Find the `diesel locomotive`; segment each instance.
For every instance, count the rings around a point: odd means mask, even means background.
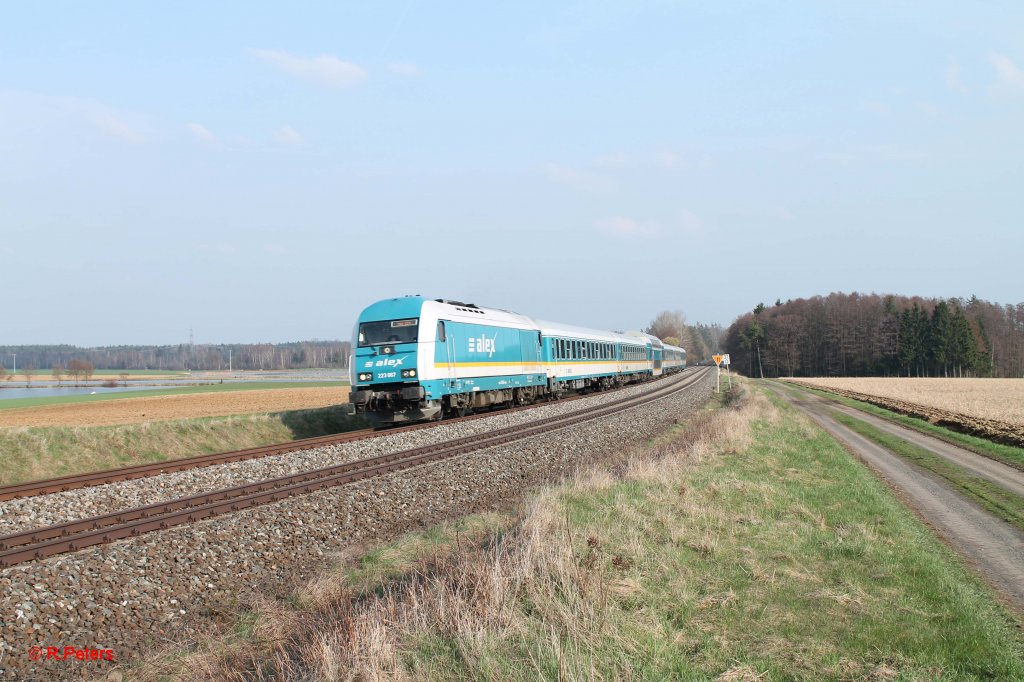
[[[516,313],[448,300],[409,296],[379,301],[362,310],[354,329],[350,400],[356,413],[363,413],[376,427],[462,415],[475,409],[503,404],[524,405],[542,398],[558,397],[569,391],[601,390],[682,370],[686,365],[686,351],[645,333],[600,331],[537,320]]]

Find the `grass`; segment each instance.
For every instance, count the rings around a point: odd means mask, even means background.
[[[798,385],[787,382],[776,382],[776,384],[792,390],[806,390],[861,411],[916,430],[927,435],[935,437],[1016,468],[1024,470],[1024,448],[997,443],[989,440],[936,425],[925,420],[900,414],[869,403],[832,393],[823,389],[816,389],[803,385]]]
[[[946,480],[975,500],[995,515],[1024,531],[1024,498],[1023,498],[988,480],[971,474],[961,467],[921,447],[891,435],[863,421],[833,410],[833,418],[868,439],[905,459],[914,463]]]
[[[32,427],[0,429],[0,485],[106,469],[135,464],[163,461],[210,453],[248,448],[366,427],[362,418],[348,416],[345,405],[325,408],[293,411],[274,414],[236,416],[155,422],[143,424],[81,428],[69,427]]]
[[[104,393],[61,396],[49,396],[34,398],[6,399],[0,400],[0,410],[63,404],[81,403],[129,398],[148,397],[166,395],[181,395],[203,393],[213,393],[237,391],[297,388],[339,387],[349,385],[348,381],[297,381],[293,382],[279,381],[246,382],[196,385]]]
[[[191,656],[138,669],[140,679],[406,679],[721,679],[725,680],[842,679],[1024,679],[1024,645],[1017,625],[955,555],[926,529],[871,472],[826,434],[790,408],[767,400],[758,390],[722,409],[703,413],[671,436],[532,496],[514,521],[483,520],[473,541],[453,543],[450,527],[412,535],[368,552],[313,580],[297,600],[261,604],[248,641],[226,648],[213,637]]]

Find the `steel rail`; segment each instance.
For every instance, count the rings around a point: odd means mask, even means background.
[[[363,429],[345,433],[328,435],[233,451],[207,454],[161,462],[141,464],[27,482],[0,487],[0,502],[4,501],[72,490],[204,467],[290,453],[303,450],[375,438],[397,433],[419,430],[447,424],[484,418],[499,413],[505,413],[536,408],[550,403],[541,402],[533,404],[474,414],[459,418],[410,425],[381,430]],[[587,397],[593,394],[584,394],[561,399],[566,402]]]
[[[8,535],[0,537],[0,566],[4,567],[102,544],[277,501],[290,497],[414,467],[545,433],[595,419],[661,399],[689,387],[706,374],[706,370],[679,376],[677,380],[648,393],[591,410],[580,410],[520,425],[412,449],[212,492]]]

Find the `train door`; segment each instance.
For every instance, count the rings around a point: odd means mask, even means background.
[[[523,373],[533,375],[537,370],[537,366],[540,362],[541,358],[540,351],[540,336],[539,332],[527,331],[520,331],[520,343],[521,359],[523,366]]]
[[[445,376],[449,389],[454,388],[456,378],[455,357],[454,336],[451,329],[447,328],[445,320],[439,320],[437,328],[436,351],[437,359],[445,368]]]

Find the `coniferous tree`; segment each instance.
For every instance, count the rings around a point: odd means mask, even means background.
[[[932,371],[937,375],[948,376],[949,365],[951,357],[952,343],[952,321],[948,304],[944,301],[940,300],[934,308],[930,322],[928,340],[928,353]]]

